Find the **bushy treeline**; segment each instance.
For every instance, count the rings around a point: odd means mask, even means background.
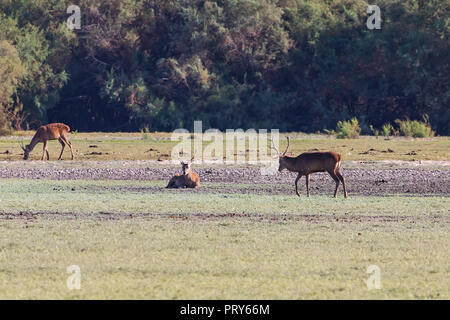
[[[357,117],[363,133],[370,133],[369,125],[378,128],[397,119],[420,119],[426,113],[438,134],[450,134],[449,0],[377,0],[382,13],[382,30],[369,30],[366,26],[368,2],[359,0],[83,0],[71,2],[60,0],[2,0],[0,6],[0,127],[18,129],[53,121],[61,121],[80,131],[95,130],[127,131],[146,128],[152,130],[171,130],[181,127],[191,128],[194,120],[204,120],[204,127],[227,128],[278,128],[284,131],[315,131],[335,127],[339,121]],[[66,27],[67,6],[75,3],[81,7],[81,29],[71,31]]]

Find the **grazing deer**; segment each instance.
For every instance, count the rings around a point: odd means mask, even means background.
[[[43,142],[43,152],[41,160],[44,160],[44,155],[47,154],[47,160],[49,160],[49,155],[47,147],[48,140],[57,140],[62,144],[62,149],[58,160],[60,160],[62,156],[65,146],[65,144],[69,145],[73,161],[75,155],[73,154],[72,145],[68,138],[68,134],[70,131],[70,127],[64,124],[60,123],[52,123],[39,127],[32,139],[30,143],[24,147],[22,143],[21,147],[24,151],[24,155],[23,159],[26,160],[29,158],[30,153],[38,143]]]
[[[172,177],[169,182],[166,188],[198,188],[200,184],[200,181],[198,176],[193,170],[192,172],[191,166],[193,158],[189,162],[185,162],[181,161],[182,169],[182,174],[178,174]]]
[[[275,147],[272,139],[273,148],[279,155],[279,167],[278,171],[281,172],[284,168],[292,172],[299,172],[295,181],[295,190],[297,195],[300,196],[298,189],[298,181],[304,174],[306,177],[307,196],[310,196],[309,184],[310,180],[310,174],[317,172],[328,172],[331,177],[333,178],[336,183],[336,189],[335,187],[334,197],[336,197],[339,184],[339,182],[342,182],[344,190],[344,195],[347,199],[347,194],[345,180],[340,171],[342,162],[342,158],[341,155],[335,152],[319,152],[303,153],[296,157],[290,157],[285,155],[289,147],[289,137],[287,137],[288,143],[286,150],[281,155]]]

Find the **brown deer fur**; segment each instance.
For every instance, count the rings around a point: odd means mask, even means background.
[[[47,156],[47,160],[49,160],[49,155],[47,147],[48,140],[57,140],[61,143],[62,147],[60,155],[58,159],[59,160],[61,159],[66,143],[70,148],[73,161],[74,157],[71,141],[69,141],[68,134],[70,131],[70,126],[60,123],[52,123],[39,127],[29,144],[22,148],[24,152],[24,160],[28,159],[29,155],[36,145],[41,142],[43,143],[43,152],[41,160],[44,160],[45,153]]]
[[[192,172],[191,166],[192,162],[181,162],[182,168],[182,174],[178,174],[172,177],[169,182],[166,188],[198,188],[200,184],[200,181],[198,176],[193,170]]]
[[[295,191],[298,196],[300,196],[298,189],[298,182],[302,175],[306,177],[307,196],[310,196],[309,184],[310,182],[310,174],[317,172],[327,172],[332,177],[336,184],[334,195],[336,198],[339,185],[342,181],[345,199],[348,195],[346,189],[346,185],[345,180],[341,173],[342,156],[335,152],[319,152],[303,153],[296,157],[284,156],[289,147],[289,137],[288,140],[288,146],[283,154],[279,156],[279,167],[278,171],[280,172],[284,169],[298,173],[295,183]]]

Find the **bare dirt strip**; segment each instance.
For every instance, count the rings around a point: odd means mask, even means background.
[[[0,213],[0,220],[20,220],[32,222],[37,219],[53,220],[62,219],[72,219],[76,220],[83,219],[91,219],[105,221],[136,219],[156,220],[161,219],[176,222],[210,222],[227,220],[234,221],[242,220],[256,222],[277,223],[290,222],[325,223],[329,222],[346,223],[411,223],[413,224],[421,220],[426,220],[427,223],[446,224],[450,224],[450,216],[441,215],[429,216],[421,218],[409,216],[369,215],[356,215],[352,214],[338,215],[294,214],[267,214],[245,213],[240,214],[230,213],[207,213],[160,214],[148,213],[121,213],[109,212],[85,214],[81,215],[79,213],[43,212],[31,212],[9,213]]]
[[[391,164],[369,163],[351,163],[344,167],[342,171],[347,183],[349,193],[355,195],[367,195],[384,196],[394,194],[410,194],[428,196],[450,196],[450,166],[440,164],[439,166],[412,164],[405,162],[400,162]],[[159,180],[168,181],[171,176],[180,171],[179,166],[142,161],[80,162],[61,161],[59,162],[16,162],[12,163],[4,162],[0,163],[0,178],[41,179],[70,180],[76,179],[113,180],[142,180],[146,181]],[[197,190],[167,190],[167,192],[220,193],[247,194],[289,194],[294,192],[293,185],[297,174],[285,171],[274,175],[262,175],[258,166],[219,166],[203,164],[194,167],[201,180],[201,187]],[[311,194],[333,194],[335,183],[327,173],[317,173],[311,175]],[[114,189],[118,192],[156,192],[166,190],[160,187],[138,187],[124,184],[123,186],[113,187],[92,186],[84,189],[88,192]],[[300,179],[301,192],[305,194],[305,178]]]

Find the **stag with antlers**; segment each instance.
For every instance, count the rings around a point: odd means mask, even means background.
[[[24,160],[28,159],[30,153],[38,143],[43,142],[43,152],[41,160],[44,160],[45,153],[48,161],[50,159],[47,147],[48,140],[57,140],[61,143],[62,147],[60,155],[58,159],[59,161],[61,158],[66,144],[69,146],[73,161],[74,157],[71,141],[69,141],[68,134],[70,131],[70,126],[60,123],[52,123],[39,127],[32,139],[30,143],[24,147],[22,143],[21,147],[24,152]]]
[[[296,157],[292,157],[286,156],[286,152],[288,151],[290,143],[289,137],[286,137],[288,143],[285,151],[281,154],[276,148],[272,139],[272,148],[279,154],[279,166],[278,171],[280,172],[284,169],[298,173],[295,183],[295,191],[298,196],[300,196],[298,189],[298,182],[302,175],[306,177],[307,196],[310,196],[309,184],[310,180],[310,174],[317,172],[327,172],[333,179],[336,183],[336,189],[335,187],[334,197],[336,197],[340,181],[343,185],[345,199],[347,197],[346,184],[344,178],[341,173],[342,156],[335,152],[317,152],[303,153]]]

